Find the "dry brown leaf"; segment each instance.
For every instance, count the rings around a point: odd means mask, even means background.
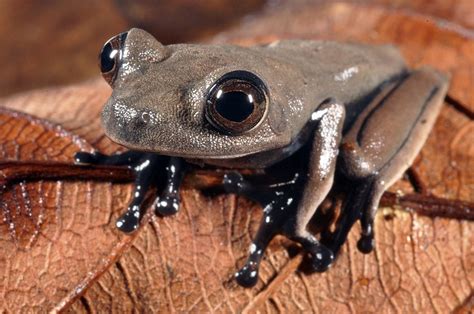
[[[61,306],[67,303],[78,294],[93,280],[109,267],[130,243],[133,237],[125,236],[112,227],[117,208],[123,208],[128,202],[130,190],[128,186],[107,183],[87,182],[45,181],[41,180],[36,182],[21,181],[16,184],[4,187],[0,192],[0,205],[3,221],[0,225],[0,246],[3,252],[0,256],[2,311],[7,310],[14,312],[20,309],[39,310]],[[79,150],[91,151],[91,146],[76,136],[53,124],[27,115],[0,108],[0,149],[2,162],[9,161],[25,161],[64,162],[71,163],[73,154]]]
[[[366,2],[376,4],[382,4],[398,10],[403,10],[407,13],[415,14],[417,13],[427,14],[444,19],[446,24],[450,21],[468,28],[474,28],[474,13],[472,0],[456,0],[452,1],[446,0],[412,0],[408,1],[400,0],[395,1],[391,0],[367,0]]]
[[[289,257],[293,244],[282,238],[275,239],[269,248],[260,273],[261,279],[254,289],[243,289],[232,281],[233,272],[243,263],[251,237],[255,232],[262,211],[255,204],[234,196],[207,197],[194,189],[183,189],[183,208],[178,215],[164,219],[155,217],[141,229],[130,248],[93,283],[71,310],[80,311],[118,310],[204,311],[244,312],[249,311],[296,311],[331,312],[366,311],[377,312],[452,311],[468,305],[473,293],[474,277],[474,225],[469,221],[421,217],[415,214],[388,208],[381,209],[376,220],[376,251],[369,255],[362,255],[355,249],[358,230],[354,230],[333,268],[326,273],[309,275],[296,271],[302,256]],[[453,74],[450,104],[446,104],[429,139],[415,165],[414,170],[428,191],[440,197],[474,201],[473,160],[472,116],[468,117],[474,105],[472,48],[474,41],[455,31],[443,28],[420,16],[406,15],[380,8],[337,3],[326,5],[312,4],[302,8],[292,8],[271,12],[219,37],[215,41],[230,41],[249,44],[280,38],[324,38],[370,42],[395,42],[412,65],[430,64]],[[83,137],[101,151],[109,153],[117,149],[102,133],[98,120],[98,113],[109,91],[102,82],[93,81],[79,86],[39,91],[8,99],[2,105],[19,109],[62,124],[65,128]],[[38,305],[62,309],[62,303],[49,300],[39,281],[32,281],[30,291],[37,291]],[[99,227],[100,232],[111,234],[109,246],[117,245],[124,238],[113,229],[113,222]],[[72,280],[65,280],[55,291],[62,295],[61,301],[78,287],[70,287]],[[92,249],[84,245],[84,254],[109,256],[106,247]],[[405,191],[412,190],[408,182],[400,181],[395,188]],[[11,290],[4,284],[2,290],[16,295],[20,290]],[[64,278],[73,279],[69,269],[62,272]],[[89,210],[90,214],[104,213],[104,209]],[[91,233],[84,227],[81,236],[86,237]],[[114,213],[126,206],[122,205],[109,210]],[[9,259],[1,257],[0,262],[11,263]],[[56,255],[57,259],[69,267],[65,260]],[[26,306],[26,302],[18,302],[17,307]],[[127,194],[119,193],[124,202]],[[84,212],[75,207],[75,213]],[[32,253],[33,247],[23,253]],[[77,183],[83,186],[91,183]]]

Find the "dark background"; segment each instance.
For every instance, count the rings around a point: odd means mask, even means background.
[[[165,1],[161,0],[85,0],[75,1],[53,0],[1,0],[0,5],[0,97],[30,89],[54,85],[62,85],[83,80],[98,75],[97,56],[104,42],[113,35],[135,26],[141,27],[152,33],[163,43],[204,40],[238,23],[243,18],[258,18],[258,14],[263,10],[272,10],[279,6],[289,6],[296,7],[303,2],[310,2],[310,0],[208,0],[204,1],[186,0]],[[462,27],[469,29],[474,28],[474,1],[470,0],[371,0],[354,2],[374,3],[378,5],[389,6],[399,10],[409,10],[416,14],[430,14],[456,23]]]

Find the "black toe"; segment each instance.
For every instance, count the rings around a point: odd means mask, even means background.
[[[94,164],[95,162],[95,155],[90,153],[84,152],[76,152],[74,156],[74,162],[77,164]]]
[[[116,226],[118,229],[125,233],[129,233],[133,232],[138,229],[139,225],[140,218],[140,214],[138,206],[136,208],[132,209],[129,208],[118,220],[117,218]]]
[[[258,267],[251,267],[247,265],[240,270],[235,274],[235,278],[238,284],[244,287],[251,287],[255,286],[258,281]]]
[[[317,248],[319,249],[313,251],[309,253],[311,261],[311,267],[312,271],[317,272],[324,272],[330,267],[334,260],[334,254],[331,250],[326,247],[322,245]]]
[[[165,196],[157,199],[155,205],[155,209],[156,213],[165,216],[173,215],[177,213],[179,209],[179,200],[177,197]]]
[[[373,251],[374,247],[374,237],[370,235],[366,235],[365,237],[363,234],[357,243],[357,247],[359,251],[365,254],[367,254]]]

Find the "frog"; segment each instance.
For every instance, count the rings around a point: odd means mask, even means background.
[[[410,70],[398,49],[391,45],[372,45],[363,43],[289,39],[246,47],[228,44],[180,44],[164,45],[146,31],[135,28],[111,38],[105,43],[99,57],[101,72],[113,91],[103,108],[101,118],[105,133],[110,139],[130,150],[109,156],[98,152],[78,152],[75,156],[75,163],[126,166],[134,170],[136,175],[133,196],[128,208],[117,220],[116,227],[126,233],[135,232],[143,215],[145,195],[153,187],[157,187],[157,194],[152,205],[157,215],[166,216],[177,214],[180,206],[179,188],[190,169],[204,167],[226,170],[221,184],[225,193],[234,193],[254,200],[263,206],[263,217],[250,245],[247,260],[235,274],[236,282],[245,287],[254,286],[258,282],[260,264],[269,243],[277,235],[283,235],[304,249],[310,272],[324,272],[332,266],[354,225],[359,221],[361,230],[357,246],[362,253],[370,253],[374,248],[374,221],[383,193],[406,172],[423,146],[441,109],[449,83],[449,76],[428,66]],[[334,228],[327,227],[318,235],[310,230],[310,223],[330,192],[342,184],[347,190]],[[265,180],[255,181],[244,174],[245,169],[261,171]]]

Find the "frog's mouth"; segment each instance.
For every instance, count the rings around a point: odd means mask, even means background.
[[[155,152],[159,154],[194,159],[226,159],[239,158],[252,155],[286,146],[290,143],[290,139],[283,137],[277,137],[271,128],[264,124],[251,133],[237,136],[221,134],[206,127],[187,124],[181,124],[173,119],[167,119],[149,110],[137,109],[112,98],[105,105],[102,112],[102,123],[106,134],[111,140],[132,150]]]

